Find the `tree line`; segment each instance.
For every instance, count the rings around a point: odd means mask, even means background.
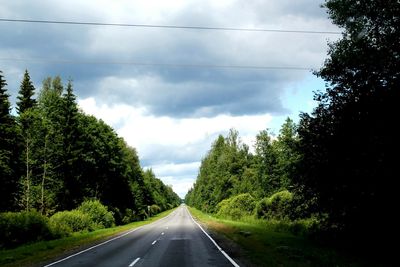
[[[399,25],[400,3],[396,1],[385,1],[327,0],[324,5],[331,20],[344,31],[342,38],[329,44],[328,56],[322,68],[314,74],[326,81],[326,90],[315,92],[316,108],[310,113],[301,113],[298,125],[293,124],[291,120],[286,120],[276,140],[266,131],[260,132],[256,139],[255,153],[249,153],[249,149],[238,141],[237,132],[231,131],[226,138],[220,135],[202,161],[196,183],[186,197],[188,204],[209,212],[224,213],[227,203],[233,209],[256,209],[255,213],[260,217],[282,216],[292,220],[319,215],[320,229],[319,235],[327,237],[331,240],[345,240],[349,243],[382,250],[386,253],[394,250],[386,245],[385,239],[397,230],[396,221],[393,217],[396,210],[397,175],[396,158],[399,146],[399,139],[395,128],[399,113],[397,104],[400,99],[400,38]],[[255,205],[238,205],[252,199],[257,200]]]
[[[17,98],[16,115],[12,114],[5,78],[0,70],[0,211],[24,211],[36,210],[45,215],[51,215],[58,211],[76,209],[84,200],[98,199],[113,212],[117,223],[126,215],[139,219],[147,216],[149,211],[148,207],[152,205],[152,211],[157,212],[174,207],[180,203],[180,199],[172,189],[155,176],[151,169],[143,171],[136,150],[128,145],[112,128],[102,121],[79,110],[71,81],[64,84],[59,76],[44,79],[42,87],[35,100],[35,90],[28,72],[25,72]]]
[[[250,148],[241,141],[238,131],[231,129],[226,137],[220,135],[214,142],[210,150],[202,160],[197,179],[192,189],[191,188],[185,198],[188,204],[207,212],[216,213],[237,219],[245,215],[251,215],[257,203],[260,204],[268,198],[276,195],[282,196],[282,192],[287,192],[292,189],[293,182],[291,177],[294,171],[294,166],[300,159],[300,155],[296,148],[299,142],[299,137],[297,133],[297,125],[288,117],[275,138],[269,130],[260,131],[256,137],[254,148],[254,153],[250,152]],[[274,213],[274,217],[290,216],[281,210]],[[280,201],[292,200],[292,196],[289,192],[289,198],[283,200],[280,196]]]

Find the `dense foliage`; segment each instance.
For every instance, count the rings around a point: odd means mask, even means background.
[[[36,211],[24,211],[20,212],[8,212],[0,213],[0,248],[5,248],[14,247],[25,243],[44,240],[50,239],[52,236],[52,232],[49,225],[49,219]]]
[[[399,112],[396,106],[400,98],[400,27],[400,1],[370,0],[366,1],[346,0],[329,0],[325,5],[333,22],[343,29],[343,38],[330,45],[329,56],[323,68],[316,74],[326,81],[327,86],[326,91],[315,95],[319,104],[312,114],[302,114],[299,129],[299,135],[302,141],[300,148],[302,156],[295,182],[306,202],[316,197],[314,209],[329,214],[327,227],[335,230],[344,237],[363,241],[367,238],[379,242],[395,227],[395,220],[390,216],[396,208],[396,156],[399,146],[399,140],[393,122],[397,121]],[[379,232],[370,229],[380,229]]]
[[[211,149],[202,161],[196,183],[186,196],[186,203],[207,212],[223,214],[229,217],[241,217],[245,214],[253,214],[257,201],[269,197],[278,192],[289,188],[291,184],[291,176],[293,172],[293,166],[299,158],[296,148],[299,141],[297,136],[295,123],[289,117],[282,126],[278,136],[274,140],[268,130],[263,130],[257,135],[254,149],[255,153],[251,153],[248,146],[242,143],[237,131],[231,130],[227,137],[219,136],[213,144]],[[240,202],[247,203],[239,206]]]
[[[10,113],[10,107],[9,96],[6,88],[7,84],[0,70],[0,211],[16,207],[15,198],[17,197],[17,193],[20,173],[19,169],[18,155],[19,157],[18,140],[16,137],[18,134],[17,125],[14,117]]]
[[[49,218],[36,211],[6,212],[0,213],[0,248],[11,248],[23,244],[38,241],[54,239],[68,236],[75,232],[90,231],[115,226],[115,221],[112,212],[108,211],[106,206],[102,205],[98,200],[86,200],[77,209],[65,211],[60,211],[54,214]]]
[[[231,218],[240,217],[226,211],[226,207],[237,208],[234,199],[247,192],[257,201],[254,213],[259,219],[288,219],[315,218],[320,226],[319,235],[351,246],[372,249],[387,254],[394,249],[376,244],[385,244],[385,239],[398,228],[393,214],[396,209],[396,156],[399,146],[399,140],[394,122],[398,119],[397,103],[400,98],[400,2],[379,0],[327,0],[324,6],[333,22],[343,29],[343,38],[329,45],[328,57],[323,67],[315,74],[326,81],[326,90],[314,94],[318,104],[311,114],[302,113],[298,127],[286,122],[277,139],[272,139],[267,131],[261,131],[257,137],[254,155],[238,141],[237,133],[233,131],[225,138],[221,136],[216,140],[202,162],[196,183],[186,197],[187,203],[207,212],[211,212]],[[242,213],[253,204],[241,207]]]
[[[114,215],[102,227],[113,225],[115,217],[116,223],[133,221],[147,217],[150,206],[157,205],[151,209],[152,214],[177,206],[180,202],[179,197],[167,186],[157,179],[152,171],[142,169],[136,150],[128,145],[110,126],[92,116],[86,115],[78,108],[71,80],[65,86],[59,77],[45,79],[37,99],[33,99],[36,93],[28,72],[26,70],[19,92],[17,104],[17,116],[11,115],[11,107],[6,89],[6,83],[0,71],[0,211],[36,210],[44,215],[50,216],[59,211],[76,209],[85,199],[96,199],[108,207]],[[81,206],[79,211],[90,214],[90,219],[97,222],[96,216],[107,214],[106,210],[99,209],[100,202],[93,201]],[[76,216],[67,212],[63,216]]]

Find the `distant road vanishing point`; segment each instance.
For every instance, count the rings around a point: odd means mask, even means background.
[[[168,216],[153,223],[133,230],[109,240],[66,257],[48,264],[44,267],[54,266],[55,267],[93,266],[116,267],[150,267],[155,266],[182,267],[191,266],[195,267],[212,266],[233,266],[238,267],[239,265],[222,250],[217,244],[201,227],[198,223],[194,221],[186,207],[184,204]]]

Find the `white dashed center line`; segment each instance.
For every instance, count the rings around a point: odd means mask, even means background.
[[[152,246],[153,245],[158,241],[156,240],[152,242]]]
[[[128,266],[130,267],[134,266],[140,259],[141,258],[137,258]]]

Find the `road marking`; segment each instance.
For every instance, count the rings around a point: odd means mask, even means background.
[[[204,230],[200,224],[195,221],[191,214],[187,209],[186,207],[185,207],[190,216],[192,220],[202,231],[212,242],[223,255],[231,262],[233,266],[238,267],[240,267],[226,252],[222,250],[222,249],[210,235]]]
[[[157,223],[169,217],[174,213],[177,211],[175,210],[165,217],[146,225],[138,227],[123,234],[115,237],[113,238],[96,245],[88,248],[79,252],[66,257],[59,260],[51,263],[44,266],[42,267],[47,267],[52,266],[69,259],[91,250],[98,247],[106,244],[113,241],[132,233],[140,229]]]
[[[88,248],[77,253],[73,254],[69,256],[44,266],[44,267],[48,267],[59,263],[76,256],[86,252],[103,245],[118,239],[138,230],[142,228],[144,226],[140,227],[139,227],[127,232],[126,233],[113,238],[96,245]]]
[[[162,232],[161,235],[164,235],[164,232]]]
[[[140,259],[140,257],[136,259],[128,266],[130,267],[134,266]]]
[[[158,241],[156,240],[152,242],[152,246],[153,245]]]

